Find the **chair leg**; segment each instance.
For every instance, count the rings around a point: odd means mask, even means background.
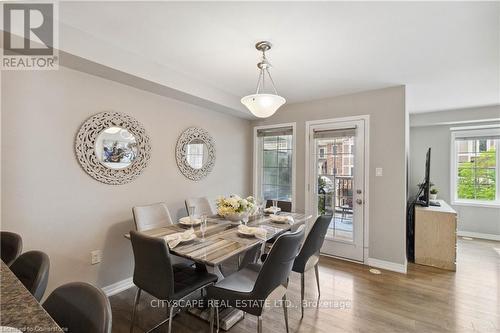
[[[219,317],[219,310],[218,305],[215,310],[216,314],[217,328],[216,333],[219,333],[219,322],[220,324]]]
[[[169,320],[168,329],[168,333],[171,333],[172,329],[173,313],[173,312],[175,308],[174,306],[171,306],[169,310]]]
[[[284,314],[286,330],[287,333],[289,332],[288,317],[287,303],[286,294],[285,294],[282,299],[282,303]]]
[[[301,273],[301,320],[304,316],[304,302],[305,284],[305,274],[303,273]]]
[[[213,333],[214,319],[214,315],[215,315],[214,311],[214,307],[213,304],[210,308],[210,333]]]
[[[319,264],[318,262],[315,266],[315,273],[317,285],[318,293],[318,299],[320,298],[321,294],[320,289],[319,272]]]
[[[257,329],[258,333],[262,333],[262,317],[260,316],[258,316],[258,328],[257,326],[258,330]]]
[[[136,311],[137,306],[139,302],[141,291],[141,290],[142,289],[138,288],[135,296],[132,315],[131,319],[130,332],[131,333],[132,333],[134,328],[134,324]]]

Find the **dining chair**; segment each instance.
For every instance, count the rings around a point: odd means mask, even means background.
[[[298,252],[304,235],[304,225],[295,232],[288,232],[278,237],[267,259],[262,265],[256,264],[251,264],[231,275],[225,278],[214,285],[207,288],[207,297],[212,304],[210,316],[210,322],[211,332],[213,332],[214,314],[214,307],[218,315],[217,302],[232,306],[245,312],[258,317],[258,333],[262,333],[262,314],[265,304],[266,299],[272,294],[278,297],[282,296],[282,304],[284,312],[285,324],[288,333],[288,318],[286,296],[286,292],[288,284],[288,277],[291,271],[293,263]],[[217,332],[218,330],[218,319],[217,321]]]
[[[189,198],[185,200],[185,205],[187,214],[189,215],[189,207],[193,206],[194,208],[195,206],[195,212],[197,216],[203,215],[203,214],[208,216],[215,215],[216,213],[214,209],[211,205],[210,202],[207,197],[200,197],[198,198]]]
[[[0,252],[1,260],[9,267],[18,257],[22,251],[22,240],[21,236],[15,233],[11,232],[4,231],[0,231]]]
[[[142,290],[146,292],[158,299],[169,305],[169,317],[148,331],[149,332],[159,327],[168,321],[169,323],[168,332],[171,332],[173,312],[176,307],[173,302],[179,301],[211,284],[215,283],[218,278],[216,275],[208,273],[203,265],[194,267],[182,265],[173,265],[170,257],[170,253],[167,245],[164,239],[160,238],[147,236],[135,231],[131,231],[130,234],[135,261],[133,277],[133,282],[138,287],[135,297],[131,321],[130,332],[133,332],[134,322],[136,310]]]
[[[292,202],[286,201],[277,201],[277,205],[281,210],[281,212],[292,212]],[[266,203],[266,208],[272,207],[272,204],[273,200],[267,200]]]
[[[109,300],[105,294],[99,289],[87,283],[79,282],[74,282],[65,284],[57,288],[51,293],[43,304],[43,307],[59,326],[67,332],[74,333],[86,333],[90,332],[97,333],[111,333],[112,323],[112,314]]]
[[[167,206],[164,202],[163,202],[133,207],[132,211],[137,232],[138,231],[142,231],[172,225],[172,219]]]
[[[301,274],[301,319],[304,315],[304,306],[303,308],[305,289],[305,273],[314,267],[318,292],[318,298],[320,297],[319,264],[320,250],[323,244],[327,230],[332,220],[332,215],[321,215],[316,220],[306,238],[293,264],[292,271],[296,272]]]
[[[11,270],[14,274],[22,283],[30,293],[34,296],[37,301],[41,301],[47,286],[50,263],[49,257],[44,252],[38,251],[29,251],[22,254],[14,261],[10,267]]]

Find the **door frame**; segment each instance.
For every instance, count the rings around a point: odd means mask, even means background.
[[[364,195],[363,216],[364,217],[363,236],[363,263],[367,263],[369,256],[369,193],[370,157],[370,115],[360,115],[358,116],[344,117],[325,119],[306,121],[305,124],[305,192],[305,211],[307,215],[311,212],[310,191],[311,187],[310,180],[310,138],[310,130],[312,126],[330,123],[340,124],[344,122],[347,122],[363,120],[365,125],[364,128],[364,137],[365,141],[364,148],[364,187],[363,191]]]

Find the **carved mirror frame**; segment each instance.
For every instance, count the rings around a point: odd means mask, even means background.
[[[75,150],[76,156],[81,166],[85,172],[95,179],[103,183],[113,185],[120,185],[128,183],[132,181],[140,175],[149,162],[151,155],[151,146],[149,137],[141,123],[134,118],[124,113],[110,111],[96,114],[85,121],[82,125],[76,136],[75,143]],[[137,156],[129,166],[121,169],[113,169],[105,166],[98,158],[95,152],[95,148],[96,140],[100,133],[110,127],[120,127],[126,129],[135,137],[137,145]]]
[[[178,167],[181,173],[187,178],[194,181],[199,181],[208,175],[212,170],[215,164],[216,155],[215,142],[206,130],[196,127],[192,127],[185,130],[179,137],[176,146],[176,159]],[[207,160],[200,169],[193,168],[187,161],[187,145],[194,140],[200,140],[207,146]]]

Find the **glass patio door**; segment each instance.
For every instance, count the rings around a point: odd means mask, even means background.
[[[318,124],[310,126],[309,145],[310,177],[309,181],[310,211],[314,216],[323,215],[331,215],[332,217],[323,247],[322,252],[326,254],[357,261],[363,261],[364,195],[364,120],[348,122]]]

